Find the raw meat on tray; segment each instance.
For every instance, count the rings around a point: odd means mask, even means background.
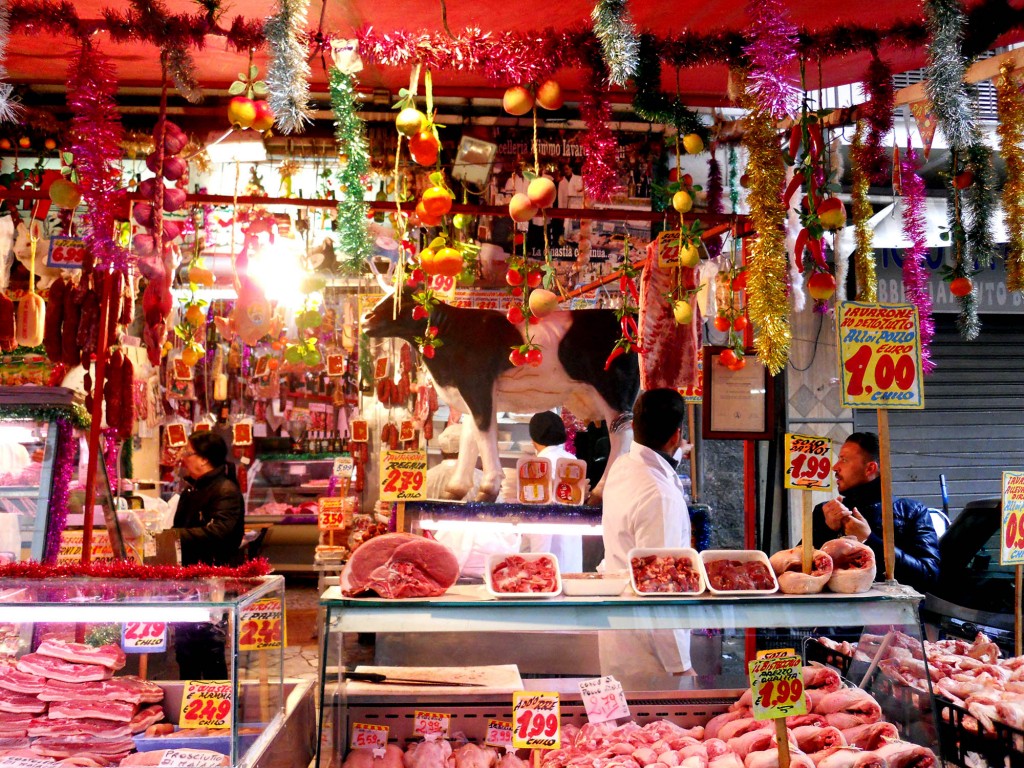
[[[493,565],[490,574],[491,585],[494,592],[507,593],[549,593],[557,591],[557,570],[554,561],[548,557],[527,558],[517,555],[510,555]]]
[[[17,666],[18,670],[30,674],[39,675],[49,679],[53,679],[68,682],[83,682],[103,680],[109,679],[114,672],[108,667],[96,664],[68,662],[51,656],[42,655],[37,652],[23,655],[18,661]]]
[[[49,637],[43,639],[36,650],[38,654],[51,657],[69,662],[100,665],[116,671],[124,667],[126,662],[126,656],[122,649],[114,645],[107,645],[96,647],[79,643],[69,642]]]
[[[460,568],[456,557],[448,548],[436,541],[419,536],[403,533],[391,533],[369,539],[353,552],[342,573],[340,581],[342,593],[350,597],[372,592],[384,598],[436,597],[444,594],[457,580]]]
[[[645,593],[666,593],[697,592],[701,587],[701,578],[697,568],[689,556],[676,557],[671,555],[649,555],[645,556],[635,556],[630,560],[635,584],[638,592]]]
[[[745,562],[733,559],[724,558],[706,561],[705,566],[711,586],[718,590],[725,591],[748,590],[771,590],[775,588],[775,582],[767,565],[759,561],[749,561]]]

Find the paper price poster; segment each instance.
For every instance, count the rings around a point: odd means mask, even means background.
[[[230,681],[191,681],[185,681],[178,722],[180,728],[227,728],[231,727],[232,703],[232,686]]]
[[[1004,472],[1002,480],[1002,504],[1000,565],[1024,565],[1024,472]]]
[[[166,650],[167,644],[167,625],[163,622],[125,622],[121,628],[121,648],[126,653],[139,653],[162,652]]]
[[[427,740],[445,739],[449,736],[451,714],[422,711],[414,711],[414,735],[421,735]]]
[[[599,678],[581,681],[579,687],[584,706],[589,721],[596,724],[630,716],[628,704],[621,684],[614,677],[607,676]]]
[[[784,481],[786,489],[813,490],[832,490],[832,443],[831,438],[787,433],[785,439],[786,468]]]
[[[783,717],[807,714],[807,704],[803,685],[802,660],[799,656],[787,654],[787,649],[776,653],[767,653],[762,657],[749,662],[748,669],[753,700],[753,711],[755,720],[775,719]]]
[[[913,305],[880,305],[851,302],[838,302],[836,324],[839,350],[841,405],[852,408],[924,409],[919,322],[917,310]]]
[[[352,728],[351,745],[354,748],[370,748],[383,751],[387,744],[388,739],[389,727],[375,724],[358,723],[354,723]]]
[[[558,692],[542,692],[514,691],[513,696],[513,744],[514,748],[551,749],[558,749],[560,745],[560,701]]]
[[[264,597],[256,600],[241,609],[239,616],[239,649],[243,651],[264,650],[279,648],[285,643],[286,630],[282,602],[279,597]]]
[[[321,497],[317,499],[318,505],[318,530],[344,530],[352,525],[352,507],[345,504],[345,499],[341,497]]]
[[[512,730],[512,723],[508,722],[495,720],[489,720],[485,737],[485,745],[505,748],[510,751],[513,749],[512,744],[513,737]]]
[[[380,499],[384,501],[399,501],[420,500],[425,498],[427,463],[426,450],[400,451],[385,450],[380,452]]]

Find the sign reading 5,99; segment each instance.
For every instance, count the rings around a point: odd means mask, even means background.
[[[837,328],[840,363],[841,403],[844,407],[857,408],[924,409],[918,310],[912,305],[879,305],[840,301],[837,305]]]

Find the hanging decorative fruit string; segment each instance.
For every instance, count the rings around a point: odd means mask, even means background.
[[[623,260],[619,278],[621,299],[620,305],[615,311],[620,323],[620,337],[613,347],[604,365],[604,370],[609,370],[615,359],[630,351],[643,355],[646,351],[640,344],[636,320],[636,316],[639,310],[639,294],[636,284],[638,270],[629,260],[630,243],[628,235],[624,241]]]
[[[229,86],[229,94],[233,97],[229,102],[227,112],[229,121],[234,128],[241,130],[252,129],[262,133],[270,131],[274,124],[275,116],[269,103],[265,98],[269,92],[265,80],[259,79],[259,68],[253,64],[253,49],[249,49],[249,65],[246,72],[238,74],[238,79]]]

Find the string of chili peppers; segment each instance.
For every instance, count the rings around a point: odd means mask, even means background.
[[[612,349],[604,365],[604,370],[609,370],[616,359],[629,352],[646,355],[646,350],[639,344],[639,333],[636,319],[639,309],[639,294],[636,282],[638,270],[629,260],[630,243],[627,236],[624,243],[623,263],[619,273],[619,284],[621,296],[620,306],[616,310],[616,315],[619,321],[621,334]]]

